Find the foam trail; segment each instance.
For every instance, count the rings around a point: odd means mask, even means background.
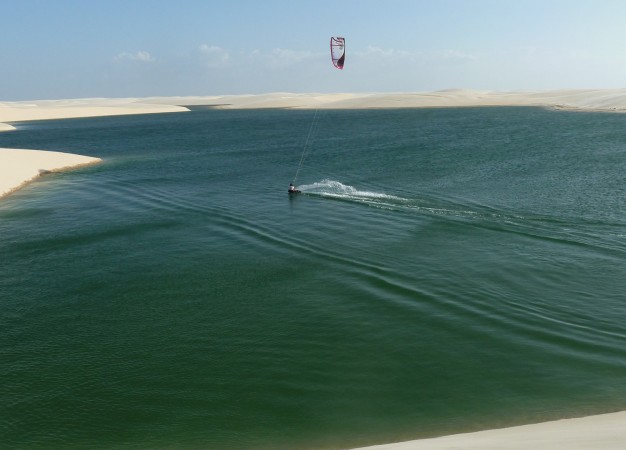
[[[305,194],[364,203],[374,207],[392,210],[410,212],[432,216],[443,217],[448,217],[452,219],[459,219],[482,220],[488,222],[514,221],[518,218],[489,211],[482,211],[473,209],[465,205],[452,203],[439,199],[411,198],[404,198],[379,192],[363,191],[335,180],[326,179],[310,184],[297,187]]]
[[[406,200],[399,197],[377,192],[361,191],[351,186],[342,184],[341,182],[327,179],[322,180],[322,181],[311,184],[298,186],[303,193],[314,194],[330,197],[352,199],[363,199],[361,200],[375,199]]]

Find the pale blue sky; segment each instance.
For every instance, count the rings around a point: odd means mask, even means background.
[[[611,0],[271,0],[0,0],[0,100],[18,100],[63,98],[234,94],[276,92],[377,92],[426,91],[455,88],[499,90],[626,87],[626,1]],[[329,56],[329,37],[335,35],[345,36],[347,53],[344,72],[333,68]]]

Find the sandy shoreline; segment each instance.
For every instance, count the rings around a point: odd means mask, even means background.
[[[74,100],[60,100],[13,102],[0,102],[0,132],[15,130],[15,127],[7,122],[20,122],[25,121],[121,115],[159,113],[189,111],[186,108],[174,105],[141,103],[134,99],[76,99]],[[46,172],[66,170],[100,162],[99,158],[59,152],[51,152],[43,150],[28,150],[0,148],[0,198],[4,197],[17,190]]]
[[[514,427],[453,435],[434,438],[365,447],[353,450],[459,450],[526,450],[530,449],[573,450],[621,450],[626,448],[626,411],[580,418],[568,419]]]
[[[346,109],[371,108],[465,107],[476,106],[540,106],[572,110],[626,112],[626,89],[610,90],[571,90],[532,92],[507,92],[452,90],[424,93],[316,94],[275,93],[271,94],[185,97],[158,97],[139,99],[85,99],[18,102],[0,102],[0,131],[14,130],[13,123],[34,120],[177,112],[188,111],[185,106],[208,106],[219,109],[294,108]],[[615,413],[523,426],[368,447],[373,450],[504,449],[514,450],[532,448],[585,450],[590,449],[626,449],[626,412]],[[6,196],[40,175],[41,171],[57,171],[100,162],[99,158],[51,151],[0,148],[0,197]]]

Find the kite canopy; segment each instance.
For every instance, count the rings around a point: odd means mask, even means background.
[[[330,42],[331,59],[334,66],[339,69],[343,69],[344,65],[345,57],[345,39],[342,37],[331,37]]]

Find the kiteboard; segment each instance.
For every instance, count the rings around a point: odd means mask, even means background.
[[[288,193],[291,194],[297,194],[301,193],[301,191],[296,189],[297,190],[288,190]]]

